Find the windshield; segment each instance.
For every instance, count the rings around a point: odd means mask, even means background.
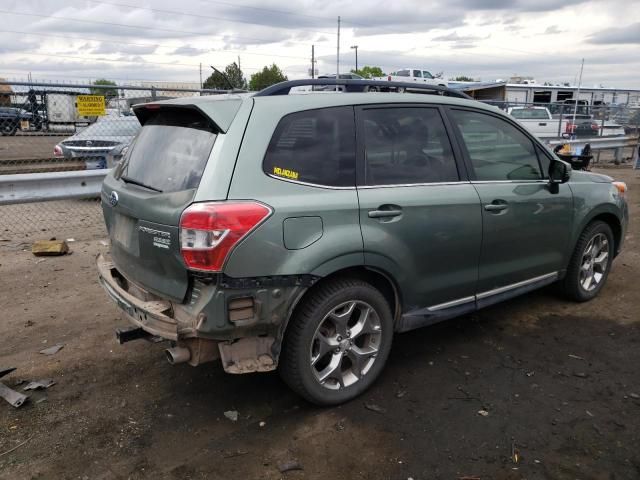
[[[141,128],[138,120],[134,116],[126,119],[108,120],[99,121],[91,125],[75,136],[77,138],[90,138],[103,137],[126,136],[135,136]]]
[[[144,125],[126,159],[121,178],[142,184],[163,192],[174,192],[197,187],[216,138],[215,134],[208,120],[198,113],[192,111],[175,109],[165,111],[161,110]]]

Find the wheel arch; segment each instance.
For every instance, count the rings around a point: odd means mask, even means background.
[[[573,252],[579,237],[586,228],[592,223],[596,221],[601,221],[607,224],[611,229],[614,236],[614,256],[619,253],[622,240],[622,235],[623,231],[622,222],[618,214],[613,211],[613,209],[606,208],[602,208],[595,211],[590,215],[584,219],[575,233],[572,240],[572,247],[571,252]]]
[[[360,266],[352,266],[339,269],[325,275],[311,286],[302,292],[292,301],[287,313],[286,319],[282,323],[278,337],[276,340],[278,361],[288,327],[297,310],[302,304],[303,300],[315,291],[322,285],[340,278],[355,278],[366,282],[370,284],[380,291],[389,303],[393,318],[394,327],[397,326],[402,314],[402,301],[400,291],[396,282],[390,274],[379,269],[358,265]]]

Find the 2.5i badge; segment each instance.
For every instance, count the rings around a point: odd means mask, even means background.
[[[153,246],[158,248],[169,249],[171,245],[171,236],[170,232],[156,229],[140,225],[138,229],[142,232],[153,236]]]

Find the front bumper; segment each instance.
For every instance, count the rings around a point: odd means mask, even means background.
[[[107,260],[100,254],[96,261],[100,283],[111,298],[125,313],[130,322],[146,331],[152,335],[170,340],[177,341],[179,336],[178,322],[171,316],[172,310],[171,302],[164,300],[141,300],[127,291],[122,285],[122,280],[113,263]]]

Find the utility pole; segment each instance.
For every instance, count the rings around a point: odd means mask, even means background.
[[[336,70],[336,80],[340,79],[339,78],[340,60],[340,28],[341,18],[342,17],[338,16],[338,20],[337,41],[337,49]]]
[[[200,86],[201,91],[203,87],[202,76],[202,63],[200,63],[199,66],[199,70]]]
[[[575,123],[578,105],[579,96],[581,88],[582,77],[583,73],[584,61],[584,57],[582,60],[580,72],[578,85],[575,102],[573,115],[572,120],[573,130],[572,134],[574,134],[575,130]]]
[[[356,50],[355,51],[355,70],[358,71],[358,45],[354,45],[349,48]]]
[[[314,79],[315,77],[315,45],[312,45],[311,56],[311,78]]]
[[[240,56],[238,54],[238,69],[241,70]]]

